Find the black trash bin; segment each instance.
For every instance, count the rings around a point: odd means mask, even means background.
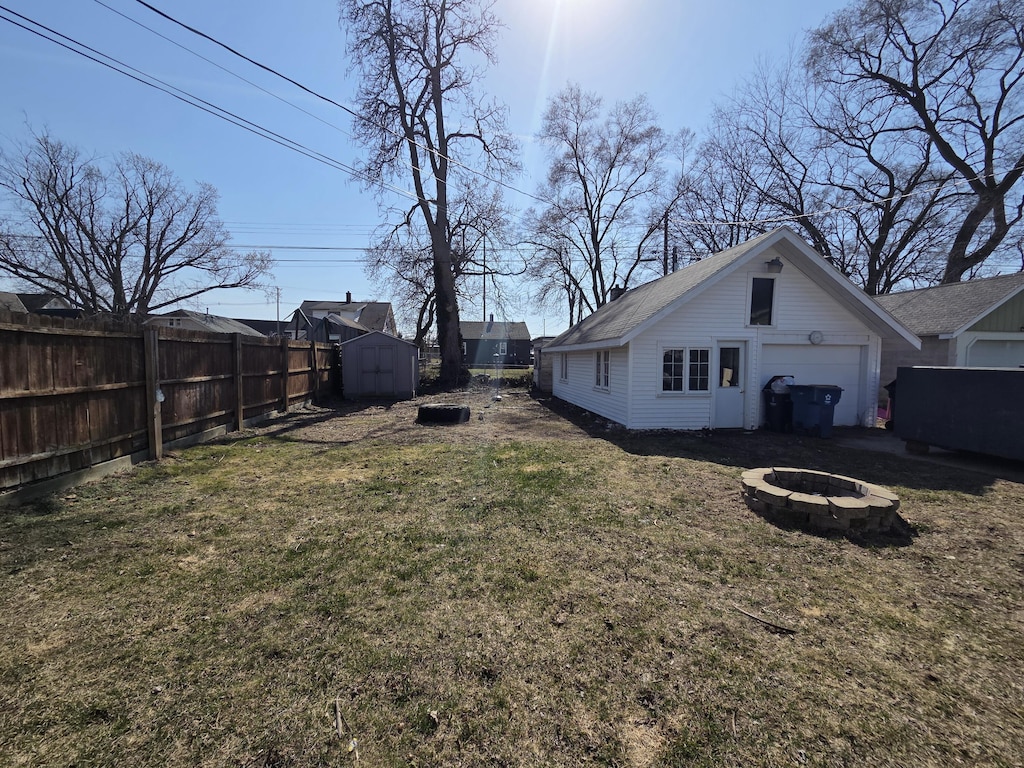
[[[793,424],[794,430],[816,435],[825,438],[831,438],[835,406],[840,400],[843,389],[836,385],[793,385],[789,387],[793,408]]]
[[[763,391],[765,406],[765,425],[770,431],[779,432],[791,432],[793,421],[793,406],[789,392],[789,385],[794,377],[785,375],[778,375],[772,377],[764,387]]]

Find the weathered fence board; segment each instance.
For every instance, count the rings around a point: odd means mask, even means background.
[[[331,392],[336,364],[333,347],[309,342],[226,335],[106,322],[96,323],[0,312],[0,492],[126,456],[159,458],[166,444],[217,430],[230,431],[241,428],[248,419],[289,408]]]

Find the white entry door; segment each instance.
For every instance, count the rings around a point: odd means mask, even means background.
[[[714,428],[744,428],[744,407],[745,389],[743,385],[746,374],[745,367],[745,342],[724,342],[717,345],[717,375],[714,382]]]

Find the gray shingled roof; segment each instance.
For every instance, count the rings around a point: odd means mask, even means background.
[[[876,302],[917,335],[930,335],[951,334],[978,320],[990,310],[1024,288],[1024,273],[991,277],[874,297]]]
[[[325,320],[328,324],[339,327],[347,327],[362,332],[369,332],[371,329],[360,323],[338,314],[331,314],[326,315]]]
[[[361,327],[371,330],[387,331],[388,321],[391,315],[391,304],[387,302],[373,302],[357,301],[347,302],[306,300],[300,305],[299,310],[307,315],[346,314],[358,314],[358,321]]]
[[[499,321],[491,322],[460,321],[460,331],[463,339],[496,340],[522,340],[529,341],[531,337],[525,322],[503,322]]]
[[[233,334],[238,333],[243,335],[264,336],[260,332],[240,321],[229,318],[188,310],[177,310],[153,317],[173,318],[175,317],[188,318],[203,326],[209,331],[214,333]]]
[[[628,291],[614,301],[604,305],[588,317],[559,336],[546,346],[553,347],[590,344],[605,341],[616,341],[719,272],[725,269],[778,232],[776,230],[686,266],[673,273]]]
[[[27,309],[17,293],[0,292],[0,310],[22,313],[27,313]]]

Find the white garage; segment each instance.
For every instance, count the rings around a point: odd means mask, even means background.
[[[1019,340],[1011,339],[977,339],[967,348],[966,367],[1024,367],[1024,339]]]
[[[863,399],[862,384],[864,377],[862,362],[866,357],[866,349],[860,346],[848,345],[801,345],[765,344],[763,348],[760,370],[763,378],[762,387],[775,375],[793,376],[795,384],[819,384],[836,385],[844,389],[839,404],[835,407],[833,423],[838,426],[856,426],[864,423],[862,416],[866,406]]]
[[[1024,272],[877,296],[876,302],[917,335],[923,342],[920,350],[897,348],[883,340],[881,378],[883,383],[895,378],[899,368],[912,366],[1015,367],[1024,366]]]
[[[553,395],[631,429],[756,429],[766,424],[763,387],[775,375],[792,376],[797,384],[839,385],[844,391],[832,417],[838,426],[874,426],[882,339],[890,339],[909,348],[919,349],[920,341],[789,229],[781,228],[622,293],[547,345],[543,354],[553,356]]]

